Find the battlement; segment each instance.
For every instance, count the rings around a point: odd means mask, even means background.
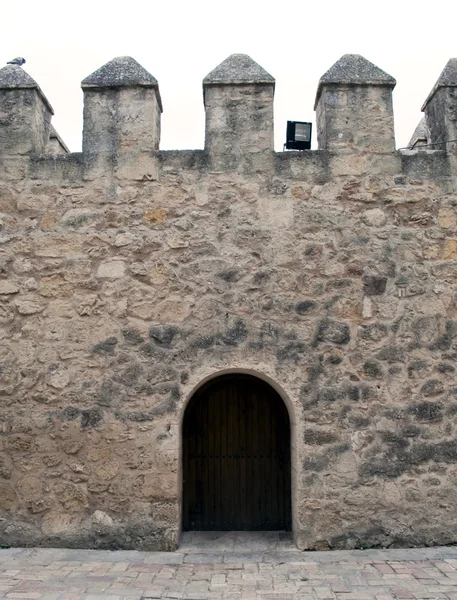
[[[299,165],[301,175],[317,164],[341,165],[341,155],[359,156],[353,163],[356,173],[369,161],[371,169],[384,156],[386,160],[412,165],[414,160],[403,161],[402,156],[412,151],[395,152],[392,94],[396,80],[360,55],[344,55],[320,78],[315,101],[318,147],[315,151],[274,153],[273,118],[275,79],[247,55],[233,54],[203,78],[203,95],[206,117],[204,152],[195,151],[190,163],[211,171],[267,172]],[[162,104],[158,81],[131,57],[119,57],[110,61],[83,80],[84,103],[83,154],[69,154],[68,149],[51,124],[53,109],[37,83],[20,66],[8,65],[0,70],[0,157],[30,157],[36,171],[38,165],[46,169],[46,157],[53,156],[52,169],[68,171],[67,163],[83,165],[85,175],[92,178],[111,172],[121,179],[155,179],[162,165],[170,160],[170,153],[160,152],[160,127]],[[456,152],[457,128],[453,114],[457,85],[457,59],[450,59],[422,108],[425,114],[410,143],[413,153],[439,154],[441,158],[416,158],[418,164],[445,164]],[[182,166],[189,165],[189,151],[172,153],[173,161],[181,160]],[[316,156],[325,152],[325,159]]]

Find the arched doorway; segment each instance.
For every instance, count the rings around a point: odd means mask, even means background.
[[[208,382],[194,393],[185,411],[183,427],[183,530],[210,530],[214,531],[235,530],[291,530],[290,424],[288,412],[280,396],[269,384],[251,375],[231,374],[218,377]]]

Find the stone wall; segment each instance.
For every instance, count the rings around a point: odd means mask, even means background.
[[[238,56],[227,60],[207,78],[215,145],[203,151],[157,151],[136,143],[142,113],[137,104],[131,129],[126,111],[129,93],[150,103],[147,112],[159,136],[156,119],[161,107],[157,84],[136,69],[127,83],[113,77],[120,64],[114,60],[106,78],[88,77],[92,123],[101,105],[110,138],[107,151],[86,141],[84,154],[15,153],[9,129],[0,139],[11,140],[0,151],[0,544],[123,548],[174,549],[179,542],[181,483],[180,469],[181,423],[186,403],[202,381],[228,370],[253,373],[273,384],[286,402],[292,420],[293,530],[299,548],[339,548],[456,543],[457,539],[457,373],[457,236],[456,155],[445,146],[402,152],[387,150],[393,80],[372,73],[361,80],[366,64],[346,58],[345,70],[321,79],[317,100],[331,105],[319,114],[324,150],[274,153],[268,131],[255,127],[270,109],[275,81],[256,64]],[[363,110],[377,110],[382,144],[373,148],[374,135],[348,135],[347,115],[364,124]],[[259,131],[260,144],[247,144],[245,135],[234,135],[241,122],[243,130]],[[221,123],[230,130],[231,148],[222,153]],[[122,100],[122,112],[106,111],[106,99],[116,107],[116,93]],[[453,93],[457,79],[446,87],[438,86],[436,94]],[[371,99],[366,107],[350,100],[361,95]],[[339,138],[334,119],[342,119],[344,135]],[[11,122],[0,113],[0,128]]]

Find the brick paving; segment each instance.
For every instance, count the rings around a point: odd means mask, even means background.
[[[0,549],[0,598],[21,600],[130,600],[153,599],[234,600],[255,599],[276,600],[424,600],[457,600],[457,547],[442,547],[415,549],[315,552],[300,552],[286,540],[275,540],[271,538],[265,544],[262,538],[228,534],[225,538],[216,536],[188,537],[176,553],[47,549]]]

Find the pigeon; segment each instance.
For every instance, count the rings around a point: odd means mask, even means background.
[[[6,63],[9,64],[21,66],[26,63],[26,60],[22,57],[17,57]]]

